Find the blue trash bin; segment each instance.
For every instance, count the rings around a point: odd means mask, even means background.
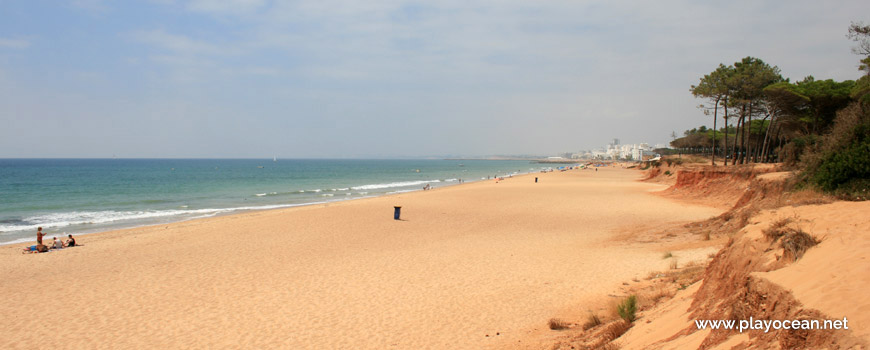
[[[394,206],[394,220],[400,220],[401,206]]]

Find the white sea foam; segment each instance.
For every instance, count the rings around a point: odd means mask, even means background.
[[[255,194],[255,196],[262,197],[262,196],[266,196],[268,194],[264,193],[259,193],[261,194]]]
[[[10,244],[15,244],[29,242],[34,242],[35,244],[35,238],[28,236],[30,237],[24,238],[22,238],[6,242],[0,243],[1,244],[5,245]]]
[[[425,180],[423,181],[412,181],[398,182],[379,184],[374,184],[358,186],[351,187],[351,189],[356,190],[371,190],[391,188],[400,187],[417,186],[432,183],[438,183],[442,181],[438,180]]]
[[[331,194],[323,194],[320,196],[327,197],[332,197],[335,195],[333,194],[329,193]]]
[[[325,202],[305,203],[238,207],[226,208],[216,208],[185,210],[174,209],[170,210],[126,211],[105,211],[83,212],[79,211],[38,215],[25,218],[17,223],[0,224],[0,232],[27,231],[34,231],[39,227],[46,229],[53,229],[78,225],[85,226],[136,221],[165,218],[188,219],[207,217],[238,211],[275,209],[323,203]]]
[[[415,192],[420,190],[396,190],[398,191],[387,192],[387,194],[398,194],[402,193]]]

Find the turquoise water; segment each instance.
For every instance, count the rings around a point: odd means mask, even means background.
[[[312,160],[197,159],[0,159],[0,244],[34,241],[36,228],[40,226],[51,236],[55,234],[79,234],[129,227],[178,221],[243,211],[269,209],[367,197],[418,190],[428,183],[435,188],[459,183],[459,178],[467,182],[539,170],[540,165],[524,161],[476,160]]]

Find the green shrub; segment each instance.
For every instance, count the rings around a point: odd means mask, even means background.
[[[631,295],[618,305],[617,306],[617,312],[620,317],[624,320],[629,323],[633,322],[636,318],[637,304],[637,299],[636,295]]]
[[[834,192],[844,185],[851,184],[843,187],[850,187],[854,190],[863,183],[866,185],[867,179],[870,178],[870,139],[865,139],[860,142],[855,142],[846,149],[840,152],[832,152],[822,159],[821,163],[812,178],[813,182],[825,191]],[[856,180],[864,180],[862,181],[852,182]]]
[[[821,137],[820,142],[809,150],[803,158],[804,173],[799,177],[805,184],[817,186],[821,190],[834,194],[844,199],[861,200],[866,200],[867,190],[870,184],[870,112],[855,103],[839,111],[830,132]]]
[[[866,178],[859,179],[852,179],[845,183],[840,185],[834,192],[836,196],[846,200],[868,200],[868,195],[870,195],[870,179]]]

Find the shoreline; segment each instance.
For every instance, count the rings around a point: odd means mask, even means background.
[[[173,224],[196,220],[264,211],[290,209],[300,207],[369,199],[423,191],[422,189],[412,189],[408,190],[400,190],[375,195],[363,194],[357,197],[328,199],[310,202],[275,204],[265,204],[260,206],[246,207],[204,208],[194,209],[201,211],[214,211],[214,214],[185,218],[168,216],[166,221],[157,219],[150,222],[146,219],[139,219],[139,223],[134,222],[117,224],[105,224],[103,228],[86,229],[77,232],[73,230],[64,230],[65,226],[58,227],[58,232],[49,231],[52,227],[45,227],[46,236],[63,236],[70,234],[77,236],[87,236],[109,232]],[[438,186],[432,189],[450,187],[472,183],[490,181],[490,179],[476,179],[471,181],[466,180],[461,183],[457,182],[439,182]],[[35,238],[21,238],[6,242],[0,242],[0,247],[12,245],[19,245],[27,243],[35,243]],[[516,174],[517,177],[535,173],[530,171]],[[34,236],[36,229],[34,228],[30,237]],[[138,219],[129,219],[133,222]]]
[[[251,209],[220,208],[214,210],[228,210],[228,212],[219,212],[213,215],[202,217],[197,217],[180,220],[121,227],[107,230],[102,230],[90,232],[68,233],[67,232],[46,234],[45,237],[55,236],[62,237],[66,234],[72,234],[76,237],[83,236],[90,236],[142,229],[156,228],[160,226],[165,226],[229,216],[251,214],[261,212],[280,211],[313,206],[327,206],[331,204],[349,202],[409,194],[413,193],[424,192],[421,188],[416,190],[399,191],[377,195],[323,201],[317,202],[293,204],[275,205],[275,208]],[[495,179],[480,179],[472,181],[464,181],[461,183],[445,183],[428,191],[454,187],[489,181],[493,181]],[[30,246],[29,242],[35,244],[35,237],[31,240],[26,241],[16,241],[0,243],[0,250],[4,247],[18,245],[21,247]],[[507,177],[504,179],[510,179],[537,174],[529,172]]]
[[[647,193],[657,186],[639,183],[639,172],[609,166],[598,172],[579,170],[538,174],[541,183],[532,182],[535,172],[499,181],[482,181],[424,191],[282,209],[259,211],[87,235],[83,246],[47,254],[21,255],[15,247],[0,248],[0,270],[14,282],[0,287],[0,294],[9,296],[0,306],[9,315],[23,309],[41,309],[44,301],[61,298],[75,307],[0,322],[10,335],[3,345],[13,348],[22,346],[30,334],[50,331],[45,325],[66,325],[75,337],[65,340],[70,348],[89,348],[108,337],[117,348],[177,347],[192,342],[203,346],[369,348],[486,348],[506,339],[523,339],[523,334],[569,306],[607,292],[625,280],[660,266],[660,253],[642,247],[622,246],[610,241],[621,227],[653,222],[678,222],[714,215],[718,210],[681,204]],[[392,220],[392,205],[403,205],[402,220]]]

